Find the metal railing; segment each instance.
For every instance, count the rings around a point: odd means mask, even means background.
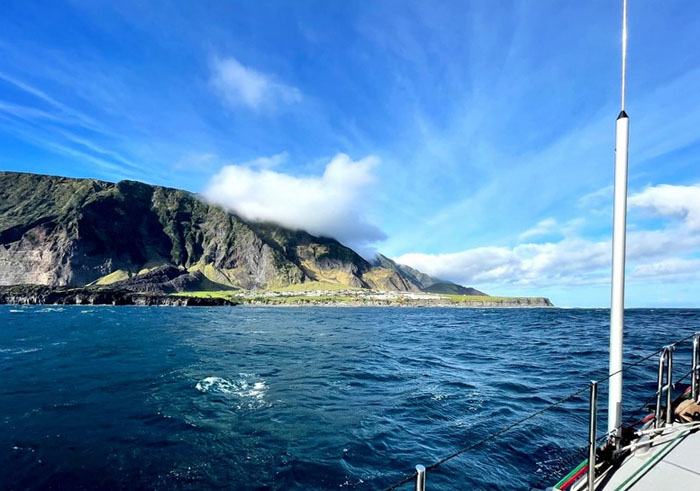
[[[691,396],[694,401],[700,403],[700,332],[696,332],[693,339],[692,369],[691,386]]]
[[[588,468],[588,490],[594,490],[595,486],[595,472],[596,462],[597,440],[597,410],[598,388],[598,382],[591,380],[590,389],[589,415]]]
[[[661,427],[664,423],[668,425],[672,422],[672,404],[673,382],[672,376],[673,366],[673,357],[674,345],[670,345],[663,348],[659,361],[655,414],[655,428]],[[665,407],[662,406],[664,391],[666,395],[666,402]],[[665,410],[665,420],[662,421],[661,416]]]
[[[416,482],[415,491],[426,491],[426,468],[422,465],[416,465]]]
[[[588,386],[576,391],[537,411],[511,424],[473,444],[461,449],[429,466],[417,465],[413,474],[408,476],[384,490],[389,491],[397,489],[412,481],[415,482],[415,491],[426,491],[426,477],[427,471],[436,469],[446,462],[499,437],[503,434],[581,394],[588,389],[590,394],[589,405],[588,465],[585,489],[591,491],[595,489],[597,446],[601,439],[597,439],[597,409],[599,381],[592,381]],[[623,370],[610,374],[599,382],[605,382],[624,370],[638,365],[650,359],[660,353],[657,386],[654,429],[673,422],[673,389],[675,385],[672,378],[673,368],[673,352],[678,344],[693,338],[693,361],[691,388],[694,392],[693,399],[700,403],[700,332],[696,332],[635,361],[626,364]],[[612,434],[606,434],[601,438],[610,438]],[[664,421],[660,418],[663,413],[665,417]],[[665,408],[661,403],[665,399]]]

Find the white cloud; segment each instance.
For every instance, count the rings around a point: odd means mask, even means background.
[[[649,187],[643,191],[630,197],[629,202],[630,206],[641,208],[661,217],[682,219],[688,227],[700,231],[700,184],[689,186],[663,184]]]
[[[582,196],[578,199],[578,206],[585,207],[598,206],[602,203],[608,204],[608,203],[612,204],[613,192],[613,186],[609,185],[586,194]]]
[[[700,278],[700,260],[696,259],[670,258],[654,262],[637,265],[632,272],[635,277],[644,278],[648,277],[657,279],[662,278],[685,279]]]
[[[607,266],[609,259],[610,247],[608,242],[597,242],[576,238],[567,238],[555,243],[531,244],[521,244],[514,247],[482,247],[449,254],[407,254],[394,258],[397,262],[411,266],[432,275],[466,284],[505,284],[544,286],[556,283],[565,283],[570,284],[583,282],[596,283],[600,281],[599,270]]]
[[[379,162],[378,158],[371,156],[354,162],[346,154],[337,154],[327,165],[322,175],[301,177],[285,174],[262,167],[254,168],[244,165],[228,165],[212,178],[204,194],[206,198],[225,207],[250,220],[270,221],[294,229],[305,230],[313,234],[333,237],[351,246],[363,248],[386,237],[366,216],[370,188],[374,181],[372,170]]]
[[[581,225],[578,220],[572,220],[560,229],[565,237],[557,242],[537,243],[524,243],[511,247],[482,247],[446,254],[410,253],[394,258],[397,262],[409,265],[429,274],[469,285],[498,284],[523,285],[542,287],[553,285],[581,285],[604,284],[609,281],[611,254],[611,240],[592,240],[572,235],[576,228]],[[627,243],[628,277],[630,281],[659,281],[671,278],[698,278],[700,274],[700,261],[693,256],[700,252],[700,185],[688,186],[657,185],[629,197],[630,206],[642,208],[662,217],[681,220],[658,230],[633,230],[628,232]],[[557,226],[555,220],[547,219],[521,234],[519,239],[530,238],[554,231]]]
[[[301,92],[295,87],[287,85],[275,80],[272,76],[257,71],[243,65],[233,57],[228,57],[221,59],[217,58],[213,60],[211,68],[212,70],[210,82],[215,91],[221,96],[226,104],[232,107],[246,106],[256,109],[281,103],[289,104],[301,101]]]
[[[533,227],[520,234],[517,238],[521,241],[530,238],[553,234],[557,231],[557,222],[554,218],[549,218],[540,221]]]

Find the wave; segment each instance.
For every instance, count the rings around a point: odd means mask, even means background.
[[[0,353],[6,353],[10,355],[17,355],[33,353],[41,351],[41,348],[0,348]]]
[[[218,377],[206,377],[198,382],[195,387],[201,392],[206,393],[216,393],[229,394],[233,392],[233,384],[229,381],[225,379]]]
[[[65,307],[45,307],[35,311],[39,313],[57,312],[61,312],[65,311]]]
[[[264,380],[259,380],[259,378],[253,374],[239,373],[239,378],[233,381],[221,377],[213,376],[206,377],[198,382],[194,387],[199,391],[206,394],[217,394],[232,397],[238,401],[237,408],[242,409],[246,408],[253,409],[270,406],[265,399],[268,388]]]

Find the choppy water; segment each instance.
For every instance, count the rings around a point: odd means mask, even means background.
[[[387,486],[409,473],[418,462],[426,465],[585,385],[590,377],[586,373],[607,365],[607,312],[602,310],[516,310],[323,308],[15,307],[0,307],[0,488],[295,489],[375,489]],[[428,476],[428,489],[528,489],[585,443],[587,427],[586,393],[489,444],[453,460]],[[700,310],[633,310],[627,314],[626,351],[630,360],[700,328]],[[655,359],[626,374],[626,408],[635,409],[655,390]],[[677,377],[688,371],[688,349],[682,347],[676,357]],[[601,414],[605,408],[605,393],[601,395]]]

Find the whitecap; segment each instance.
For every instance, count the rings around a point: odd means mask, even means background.
[[[40,313],[57,312],[61,312],[65,311],[65,308],[61,307],[45,307],[36,311]]]
[[[228,394],[232,393],[232,388],[233,386],[231,382],[225,379],[218,377],[206,377],[198,382],[195,387],[199,391],[205,393],[219,393]]]
[[[33,353],[36,352],[41,351],[41,348],[0,348],[0,353],[21,354]]]
[[[239,409],[255,409],[269,406],[265,399],[268,388],[264,380],[253,374],[243,373],[239,373],[239,378],[233,381],[228,380],[224,378],[213,376],[207,377],[197,382],[195,388],[202,393],[224,395],[236,400],[236,407]]]
[[[248,391],[243,393],[240,395],[247,397],[251,397],[257,399],[262,399],[264,396],[267,389],[265,382],[261,381],[262,382],[255,382],[252,387],[253,388],[248,388],[247,384],[244,385],[243,389]]]

